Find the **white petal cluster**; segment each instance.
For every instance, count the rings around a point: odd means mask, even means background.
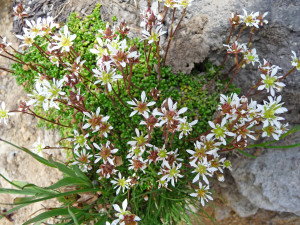
[[[55,50],[60,49],[61,52],[69,52],[71,47],[73,46],[73,40],[75,40],[76,36],[76,34],[71,34],[69,30],[67,25],[66,25],[59,31],[59,35],[56,35],[52,37],[53,39],[57,41],[56,43],[55,41],[53,48],[52,46],[51,50]]]
[[[149,118],[149,114],[148,114],[150,111],[148,107],[155,105],[155,102],[151,102],[147,103],[147,99],[145,91],[144,90],[141,94],[141,101],[138,101],[136,98],[135,101],[127,101],[127,103],[134,107],[131,109],[135,110],[130,114],[130,117],[134,116],[137,112],[140,115],[142,115],[147,118],[148,116]]]
[[[35,83],[35,90],[33,90],[33,94],[29,94],[27,95],[31,98],[30,99],[27,103],[28,106],[42,106],[45,111],[46,111],[50,108],[54,108],[59,109],[59,102],[56,100],[58,99],[64,96],[65,96],[66,93],[62,91],[63,87],[64,79],[60,80],[56,80],[54,77],[53,80],[49,82],[48,80],[44,79],[43,81]]]
[[[282,78],[282,76],[276,76],[277,73],[280,68],[280,67],[273,65],[274,66],[265,67],[261,67],[260,70],[266,72],[263,74],[261,74],[262,84],[256,89],[261,90],[267,89],[267,92],[271,94],[271,96],[275,96],[275,92],[280,92],[284,86],[287,86],[282,82],[280,82],[280,78]]]
[[[8,111],[8,110],[5,109],[5,102],[3,102],[1,103],[0,114],[0,124],[3,120],[3,123],[7,125],[8,119],[9,116],[12,115],[13,115],[13,113]]]
[[[131,213],[130,211],[126,210],[128,205],[128,202],[126,198],[122,203],[122,209],[119,205],[115,204],[113,206],[114,209],[117,213],[114,215],[118,218],[111,223],[111,224],[108,222],[106,222],[106,225],[114,225],[121,224],[119,225],[132,224],[138,224],[134,221],[140,221],[141,219],[137,216],[136,215]]]
[[[83,149],[79,151],[74,151],[75,155],[75,159],[77,159],[71,164],[74,165],[78,165],[82,172],[87,172],[92,169],[91,163],[90,159],[93,155],[86,151],[88,150],[85,149]]]
[[[50,34],[53,35],[53,29],[55,29],[59,28],[59,24],[55,23],[53,17],[49,17],[43,18],[39,17],[36,21],[34,20],[25,20],[26,26],[28,26],[23,28],[23,35],[16,35],[16,37],[24,41],[23,42],[19,47],[21,47],[20,48],[24,46],[26,47],[30,47],[34,44],[34,39],[39,36],[42,37]],[[65,36],[61,36],[61,39],[67,35],[69,35],[69,32],[67,26],[65,26]],[[53,36],[53,39],[57,40],[60,39],[56,36]],[[71,39],[74,40],[76,36],[73,35]],[[56,46],[54,49],[61,48]],[[67,43],[67,39],[63,39],[66,41]]]
[[[241,23],[246,25],[247,26],[252,27],[259,28],[259,26],[263,26],[263,25],[268,23],[268,21],[263,18],[269,13],[267,12],[262,15],[260,12],[251,12],[249,15],[248,12],[244,9],[243,8],[244,14],[245,15],[237,15],[240,17],[241,21]]]
[[[86,122],[82,128],[85,129],[91,129],[93,133],[98,132],[100,133],[100,137],[101,136],[107,137],[107,135],[113,127],[108,123],[109,116],[104,116],[100,114],[100,107],[98,107],[95,113],[93,112],[83,112],[86,117]]]
[[[297,70],[300,70],[300,58],[298,58],[295,52],[296,51],[292,51],[293,56],[291,56],[292,60],[291,62],[292,66],[296,67]]]
[[[7,38],[5,37],[3,37],[1,42],[0,45],[0,54],[3,52],[7,52],[7,48],[13,44],[11,42],[7,42]]]

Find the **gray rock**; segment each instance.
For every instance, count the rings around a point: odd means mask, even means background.
[[[232,173],[240,193],[248,199],[254,206],[270,210],[282,212],[291,212],[300,215],[300,179],[299,181],[300,173],[300,151],[293,149],[289,149],[287,150],[273,150],[268,152],[253,160],[245,159],[235,160],[233,164],[234,166]]]

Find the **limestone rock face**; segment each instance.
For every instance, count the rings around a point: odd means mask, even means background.
[[[255,159],[241,159],[233,161],[234,168],[232,172],[232,175],[237,185],[238,191],[252,203],[256,207],[274,211],[295,213],[296,215],[300,216],[300,202],[299,198],[300,188],[300,150],[289,149],[287,150],[270,150]]]

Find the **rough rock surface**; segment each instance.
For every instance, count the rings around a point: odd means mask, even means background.
[[[269,150],[255,159],[251,160],[247,159],[239,159],[233,161],[234,167],[232,174],[240,192],[243,196],[247,196],[247,199],[251,202],[254,207],[283,212],[291,212],[300,216],[300,200],[299,196],[300,190],[300,183],[299,179],[300,173],[300,151],[293,149],[286,150]]]

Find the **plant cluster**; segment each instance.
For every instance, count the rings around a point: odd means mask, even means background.
[[[23,41],[18,52],[3,37],[0,46],[0,55],[15,61],[11,69],[1,68],[15,75],[19,84],[23,84],[28,93],[29,101],[21,103],[20,110],[6,110],[3,102],[1,106],[0,119],[7,123],[7,117],[14,113],[25,113],[39,118],[41,126],[58,129],[62,137],[58,147],[50,147],[39,141],[35,145],[34,151],[18,147],[46,165],[57,168],[64,173],[64,178],[52,186],[43,188],[30,184],[9,182],[18,189],[5,189],[12,193],[34,195],[28,198],[20,198],[14,203],[20,205],[5,213],[8,215],[17,209],[31,203],[57,197],[63,204],[60,208],[52,209],[33,218],[26,223],[38,222],[54,216],[60,216],[61,224],[84,224],[92,221],[96,224],[137,224],[139,220],[143,224],[175,224],[182,220],[191,224],[190,218],[184,212],[199,201],[204,206],[212,197],[209,181],[215,177],[220,181],[224,181],[223,169],[231,169],[231,162],[226,158],[224,153],[236,150],[240,151],[249,146],[248,139],[256,140],[260,137],[272,137],[277,140],[287,132],[287,125],[280,122],[285,119],[279,115],[288,111],[283,106],[280,95],[276,97],[285,85],[282,80],[300,67],[300,60],[293,51],[292,69],[283,76],[276,76],[281,67],[270,64],[265,58],[261,64],[255,48],[251,48],[254,31],[267,23],[262,14],[256,13],[232,14],[230,21],[232,28],[226,44],[227,53],[222,65],[218,68],[207,64],[207,71],[204,76],[173,74],[165,64],[170,45],[192,1],[186,0],[168,0],[158,2],[158,12],[152,10],[150,0],[146,9],[142,11],[142,39],[131,39],[127,37],[130,30],[125,21],[111,25],[100,20],[98,4],[93,13],[83,20],[77,14],[72,14],[67,24],[63,25],[55,23],[52,17],[23,21],[24,14],[22,4],[14,9],[24,24],[23,34],[16,37]],[[257,65],[261,73],[261,78],[254,87],[250,89],[246,96],[239,97],[232,84],[240,69],[249,64]],[[51,156],[47,159],[43,157],[43,149],[61,148],[69,153],[66,164],[54,161]],[[161,50],[160,39],[167,32],[163,23],[170,11],[172,22],[164,55]],[[234,64],[226,74],[234,73],[228,82],[219,78],[229,55],[234,55]],[[257,93],[251,93],[256,89],[260,92],[267,90],[271,95],[261,104],[249,98]],[[248,43],[239,43],[239,38],[245,29],[250,27],[250,38]],[[182,10],[182,16],[175,25],[175,14],[176,10]],[[217,87],[212,91],[204,88],[213,84]],[[73,186],[74,190],[67,192],[62,187]],[[235,38],[233,32],[241,25],[242,27]],[[122,209],[116,202],[122,203]],[[112,207],[116,212],[115,216]]]

